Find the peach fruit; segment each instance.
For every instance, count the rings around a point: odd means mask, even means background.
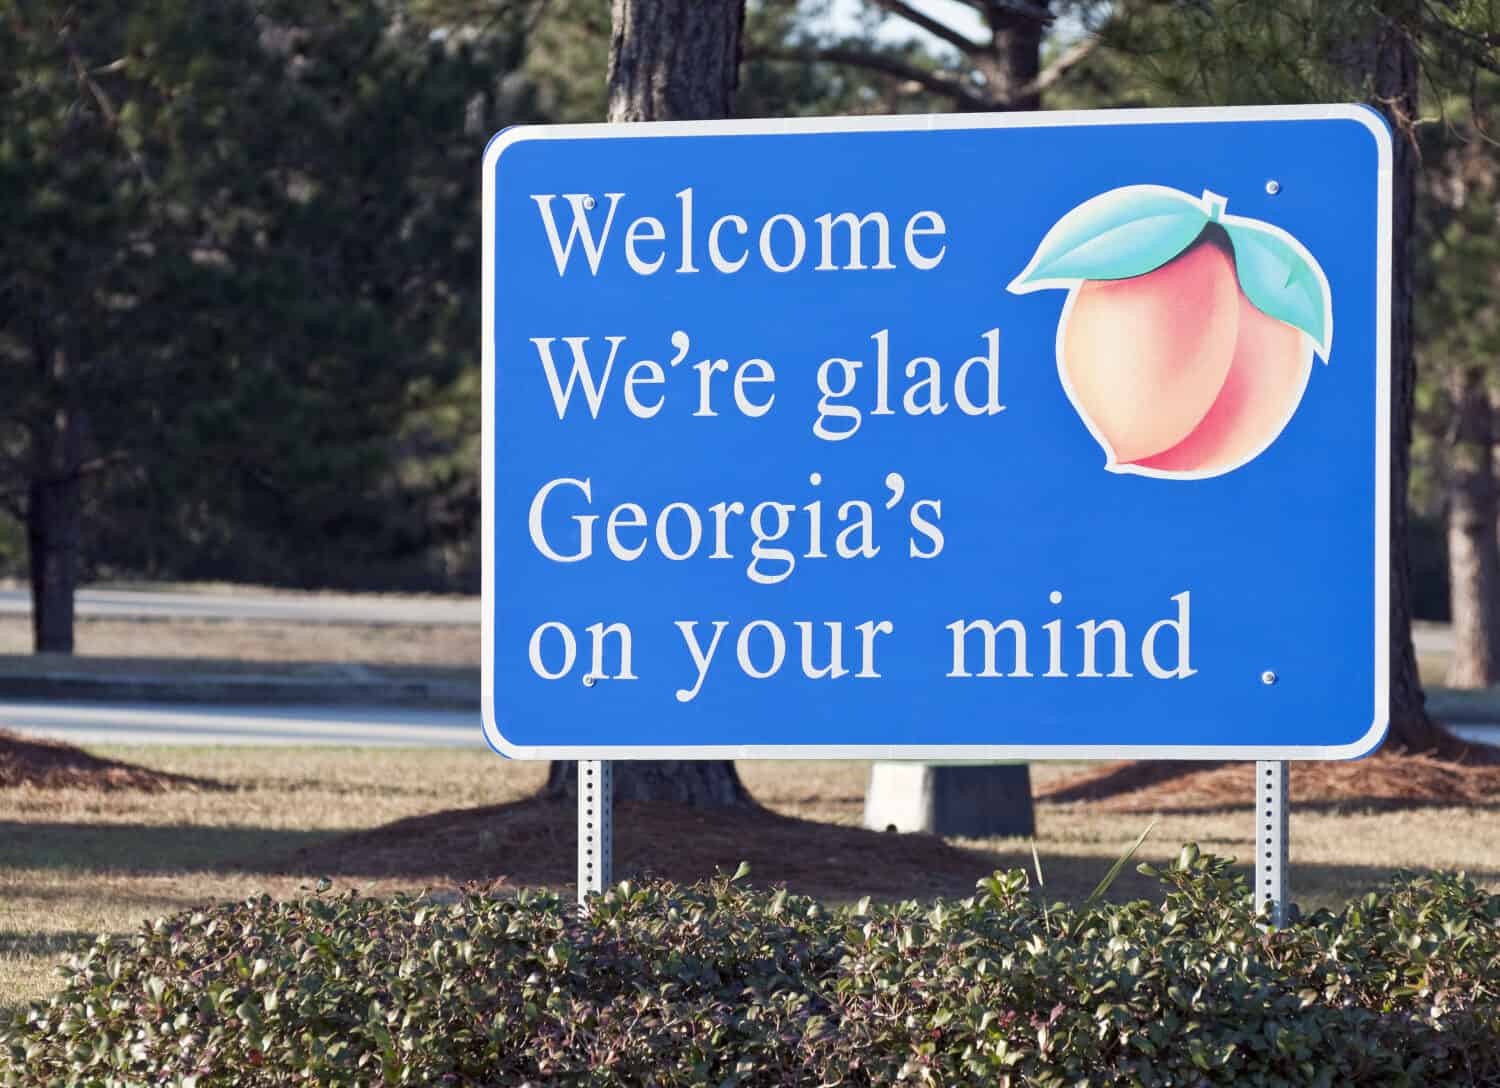
[[[1229,371],[1221,391],[1201,423],[1183,440],[1168,450],[1135,462],[1139,467],[1172,474],[1217,475],[1252,460],[1275,440],[1298,407],[1312,369],[1313,342],[1304,332],[1259,310],[1241,293],[1238,300],[1238,334]]]
[[[1077,409],[1110,455],[1111,466],[1138,462],[1175,448],[1200,426],[1224,388],[1235,355],[1240,309],[1240,292],[1232,257],[1212,239],[1204,239],[1153,272],[1124,279],[1083,281],[1077,288],[1061,335],[1059,362],[1064,386]]]

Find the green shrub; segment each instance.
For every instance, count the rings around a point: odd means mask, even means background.
[[[728,877],[692,887],[620,884],[580,920],[572,903],[549,894],[465,898],[450,904],[320,893],[285,903],[265,897],[156,921],[129,938],[103,938],[66,968],[61,992],[18,1013],[0,1035],[4,1083],[30,1085],[705,1085],[929,1085],[1500,1084],[1500,900],[1459,877],[1410,877],[1335,914],[1324,911],[1282,931],[1263,932],[1227,862],[1188,848],[1163,872],[1164,902],[1043,904],[1020,871],[986,877],[970,899],[828,910],[808,898],[749,890]]]

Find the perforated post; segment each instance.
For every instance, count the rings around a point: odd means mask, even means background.
[[[1288,763],[1284,761],[1257,761],[1256,766],[1256,858],[1254,878],[1254,901],[1257,912],[1267,911],[1271,925],[1279,929],[1287,923],[1288,815]]]
[[[578,849],[577,888],[579,905],[584,906],[590,895],[600,893],[612,880],[612,770],[610,761],[579,761],[577,766],[578,786]]]

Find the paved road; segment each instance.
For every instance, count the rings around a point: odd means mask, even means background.
[[[483,747],[478,711],[400,709],[383,707],[295,706],[217,706],[154,704],[71,704],[0,702],[0,726],[25,734],[62,740],[75,744],[294,745],[450,747]]]
[[[295,594],[250,591],[227,593],[86,589],[76,595],[78,615],[93,618],[186,618],[389,624],[467,625],[480,623],[480,602],[475,598],[433,598],[340,594]],[[1454,644],[1450,625],[1419,620],[1412,628],[1417,651],[1434,654],[1451,653]],[[29,615],[30,595],[23,589],[0,589],[0,615]]]
[[[440,598],[390,597],[378,595],[292,594],[269,592],[208,593],[89,589],[78,592],[75,602],[79,615],[94,618],[186,618],[402,624],[466,625],[480,622],[480,602],[474,598]],[[1418,620],[1412,630],[1417,651],[1434,654],[1452,653],[1453,643],[1452,629],[1446,624]],[[29,592],[18,589],[0,589],[0,615],[27,615],[30,610]]]
[[[80,743],[201,744],[483,746],[476,711],[330,706],[234,706],[95,703],[73,704],[0,702],[0,727]],[[78,613],[91,618],[185,618],[295,622],[462,625],[479,623],[478,599],[395,597],[373,595],[167,592],[91,589],[77,594]],[[1417,651],[1428,654],[1452,653],[1452,632],[1448,625],[1420,622],[1413,627]],[[1500,722],[1453,725],[1454,731],[1470,739],[1500,743]],[[29,613],[29,596],[24,590],[0,589],[0,615]]]
[[[311,706],[278,707],[123,704],[65,704],[0,702],[0,726],[27,734],[82,744],[141,744],[316,745],[446,747],[484,747],[477,711]],[[1463,723],[1449,727],[1466,739],[1500,745],[1500,723]]]
[[[480,605],[477,599],[393,597],[373,595],[157,592],[97,589],[80,591],[75,599],[78,616],[92,618],[187,618],[300,622],[460,625],[480,623]],[[0,614],[25,615],[30,611],[30,596],[26,590],[0,590]]]

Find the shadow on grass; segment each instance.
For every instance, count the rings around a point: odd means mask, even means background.
[[[1289,873],[1290,900],[1298,903],[1334,907],[1372,891],[1387,887],[1399,872],[1427,871],[1410,867],[1299,863],[1294,858]],[[1112,863],[1106,858],[1042,854],[1041,859],[1046,885],[1044,899],[1077,902],[1087,896]],[[1133,861],[1119,876],[1106,898],[1119,903],[1136,899],[1161,900],[1164,888],[1157,880],[1139,875]],[[1236,860],[1234,871],[1244,878],[1248,889],[1253,873],[1248,844],[1241,850],[1213,850]],[[1003,868],[1025,868],[1034,879],[1029,852],[998,855]],[[1478,883],[1500,884],[1500,869],[1469,869],[1467,876]]]
[[[1030,846],[1009,844],[998,850],[978,844],[953,844],[929,835],[902,835],[791,818],[762,809],[692,810],[664,804],[620,803],[616,810],[614,855],[615,879],[652,875],[688,883],[748,861],[751,884],[779,885],[832,901],[851,901],[867,895],[879,900],[968,896],[977,880],[999,869],[1023,869],[1036,881]],[[574,809],[570,806],[532,800],[432,814],[314,844],[285,857],[282,871],[335,879],[398,879],[421,883],[478,883],[492,887],[571,886],[575,875]],[[1397,869],[1363,865],[1295,864],[1291,880],[1297,901],[1337,902],[1387,884]],[[1088,895],[1111,867],[1113,857],[1053,851],[1044,844],[1039,848],[1046,898],[1078,901]],[[1111,900],[1161,897],[1159,882],[1138,873],[1128,864],[1108,894]],[[1215,852],[1239,856],[1249,884],[1250,844],[1219,846]],[[1500,883],[1500,869],[1470,870],[1475,880]]]
[[[248,859],[270,858],[334,836],[325,831],[296,831],[237,826],[222,827],[17,821],[0,821],[0,868],[11,868],[148,874],[205,869],[235,869]]]
[[[1462,759],[1435,754],[1406,755],[1381,753],[1356,761],[1301,761],[1290,769],[1291,804],[1299,811],[1389,811],[1459,807],[1493,810],[1500,795],[1500,749],[1483,746],[1462,746]],[[1229,812],[1248,805],[1255,792],[1255,766],[1247,761],[1194,763],[1190,762],[1138,761],[1105,765],[1041,790],[1036,801],[1045,804],[1087,803],[1118,813],[1167,812],[1189,814]]]
[[[507,804],[439,812],[352,834],[225,827],[0,823],[0,867],[52,870],[69,874],[146,875],[196,871],[331,879],[343,887],[374,881],[417,887],[474,884],[493,889],[572,886],[576,869],[574,807],[535,799]],[[1024,869],[1035,882],[1030,847],[1009,845],[999,850],[917,834],[903,835],[792,818],[763,809],[694,810],[672,805],[624,802],[616,808],[615,879],[658,876],[686,884],[749,862],[751,884],[780,885],[838,903],[868,895],[878,900],[967,896],[979,879],[998,869]],[[1302,902],[1337,903],[1388,883],[1397,869],[1370,865],[1299,864],[1293,858],[1293,897]],[[1042,844],[1040,856],[1047,900],[1082,900],[1109,870],[1112,857],[1056,851]],[[1159,898],[1160,886],[1127,866],[1111,890],[1109,899]],[[71,895],[66,881],[44,887],[11,886],[11,894],[62,900]],[[1470,871],[1481,882],[1500,883],[1500,868]],[[1249,873],[1249,844],[1241,844],[1241,873]]]
[[[57,966],[88,949],[95,942],[96,934],[88,931],[76,930],[39,934],[0,930],[0,961],[5,961],[3,969],[6,976],[7,1001],[0,1002],[0,1021],[8,1021],[19,1012],[32,1000],[40,1000],[61,986],[63,980],[55,974]],[[18,982],[25,977],[29,982]]]
[[[60,961],[69,955],[77,953],[93,944],[96,938],[95,932],[79,930],[50,933],[20,933],[10,930],[0,930],[0,957],[44,957]]]
[[[1347,815],[1397,813],[1430,810],[1462,809],[1466,813],[1500,813],[1500,801],[1486,802],[1422,799],[1401,799],[1373,797],[1324,800],[1296,800],[1291,806],[1293,814]],[[1107,811],[1125,818],[1144,818],[1155,815],[1216,817],[1227,816],[1240,816],[1248,818],[1253,809],[1251,804],[1243,801],[1238,803],[1205,801],[1201,803],[1185,802],[1126,804],[1112,805]]]

